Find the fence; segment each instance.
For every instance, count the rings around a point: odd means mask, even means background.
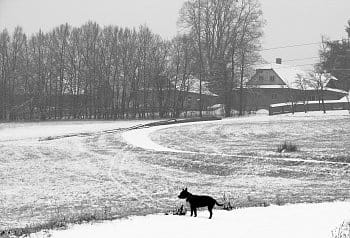
[[[280,114],[293,113],[293,106],[294,108],[294,112],[315,111],[322,111],[323,109],[322,103],[316,102],[310,102],[305,104],[303,103],[298,103],[293,105],[292,107],[292,103],[284,104],[270,105],[269,110],[269,115],[275,115]],[[350,103],[348,102],[326,102],[324,103],[325,109],[326,111],[335,110],[349,110],[350,113]]]

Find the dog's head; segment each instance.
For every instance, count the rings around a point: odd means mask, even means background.
[[[182,190],[178,197],[178,198],[183,199],[187,198],[188,197],[190,193],[186,190],[188,189],[186,188]]]

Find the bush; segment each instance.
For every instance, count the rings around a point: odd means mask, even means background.
[[[298,149],[296,145],[290,142],[285,141],[284,143],[278,146],[277,150],[279,153],[290,152],[296,152]]]
[[[187,210],[184,205],[180,205],[182,206],[175,206],[173,210],[165,213],[165,215],[169,215],[170,214],[182,216],[186,215],[187,211]]]
[[[350,222],[342,222],[344,223],[332,231],[332,238],[350,238]]]
[[[109,212],[110,208],[105,206],[104,211],[95,210],[74,215],[68,215],[62,214],[58,206],[56,209],[56,214],[50,218],[50,220],[44,223],[33,224],[29,224],[22,228],[16,228],[5,230],[0,230],[0,238],[24,237],[28,237],[30,234],[38,232],[47,230],[60,229],[66,229],[69,224],[81,224],[92,221],[97,221],[110,220],[118,218],[120,216],[114,216]]]
[[[223,196],[223,209],[226,210],[230,210],[235,209],[235,208],[233,204],[233,199],[229,196],[225,194],[227,193],[224,193]]]

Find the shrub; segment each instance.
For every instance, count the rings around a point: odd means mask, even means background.
[[[170,214],[182,216],[186,215],[187,211],[187,210],[184,205],[180,205],[182,206],[175,206],[173,210],[165,213],[165,215],[169,215]]]
[[[278,146],[277,150],[279,153],[288,152],[296,152],[298,150],[297,145],[294,144],[290,142],[285,141],[284,143]]]
[[[105,207],[103,211],[95,210],[87,212],[83,212],[79,214],[68,215],[62,214],[62,213],[59,207],[57,207],[56,212],[54,216],[52,216],[50,220],[44,223],[33,224],[29,224],[24,227],[20,228],[16,228],[5,230],[0,230],[0,238],[24,237],[28,237],[30,234],[42,231],[48,230],[59,229],[63,229],[67,228],[68,224],[82,224],[86,222],[95,221],[111,220],[120,217],[118,216],[113,216],[109,211],[109,207]]]
[[[332,231],[332,238],[350,238],[350,222],[342,222],[344,223]]]
[[[223,196],[223,209],[226,210],[231,210],[235,208],[233,204],[233,200],[232,202],[233,199],[229,196],[225,194],[227,193],[224,193]]]
[[[281,206],[285,204],[285,203],[282,198],[278,193],[276,196],[275,204],[279,206]]]

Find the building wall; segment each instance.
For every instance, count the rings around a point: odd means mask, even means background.
[[[195,93],[186,93],[185,100],[184,108],[187,110],[189,110],[194,111],[199,109],[199,101],[200,99],[199,94]],[[209,107],[214,105],[218,103],[218,97],[216,96],[202,95],[202,102],[203,110],[205,110]]]
[[[270,69],[257,69],[255,74],[247,84],[248,86],[261,85],[285,85],[285,83],[283,81],[274,70]]]
[[[200,96],[198,93],[188,92],[184,92],[176,91],[176,96],[174,91],[170,91],[164,90],[163,93],[163,98],[162,105],[167,112],[172,111],[175,104],[174,100],[176,100],[177,106],[179,109],[183,103],[183,109],[186,111],[199,111],[199,104]],[[148,91],[146,98],[146,103],[149,108],[154,107],[153,110],[159,110],[160,105],[158,92],[154,91]],[[214,96],[206,95],[202,94],[202,100],[203,110],[205,110],[209,107],[219,103],[218,100],[218,96]],[[144,97],[141,91],[138,96],[138,102],[141,108],[144,103]]]
[[[295,89],[281,88],[252,88],[250,89],[244,89],[244,99],[243,103],[245,110],[250,111],[255,111],[261,109],[268,109],[271,104],[285,103],[293,101],[295,102],[310,101],[317,101],[319,98],[317,90],[311,90],[303,91]],[[345,96],[346,94],[332,91],[324,91],[324,100],[338,100]],[[237,109],[239,108],[239,89],[234,92],[233,100],[234,108]]]
[[[321,103],[314,102],[312,103],[302,104],[300,103],[296,105],[294,105],[294,109],[293,110],[292,105],[287,105],[272,107],[269,108],[269,115],[274,115],[279,114],[290,113],[294,111],[294,112],[298,112],[311,111],[319,111],[323,110],[323,107]],[[324,104],[326,112],[327,111],[332,110],[350,110],[350,104],[347,102],[327,102]]]

